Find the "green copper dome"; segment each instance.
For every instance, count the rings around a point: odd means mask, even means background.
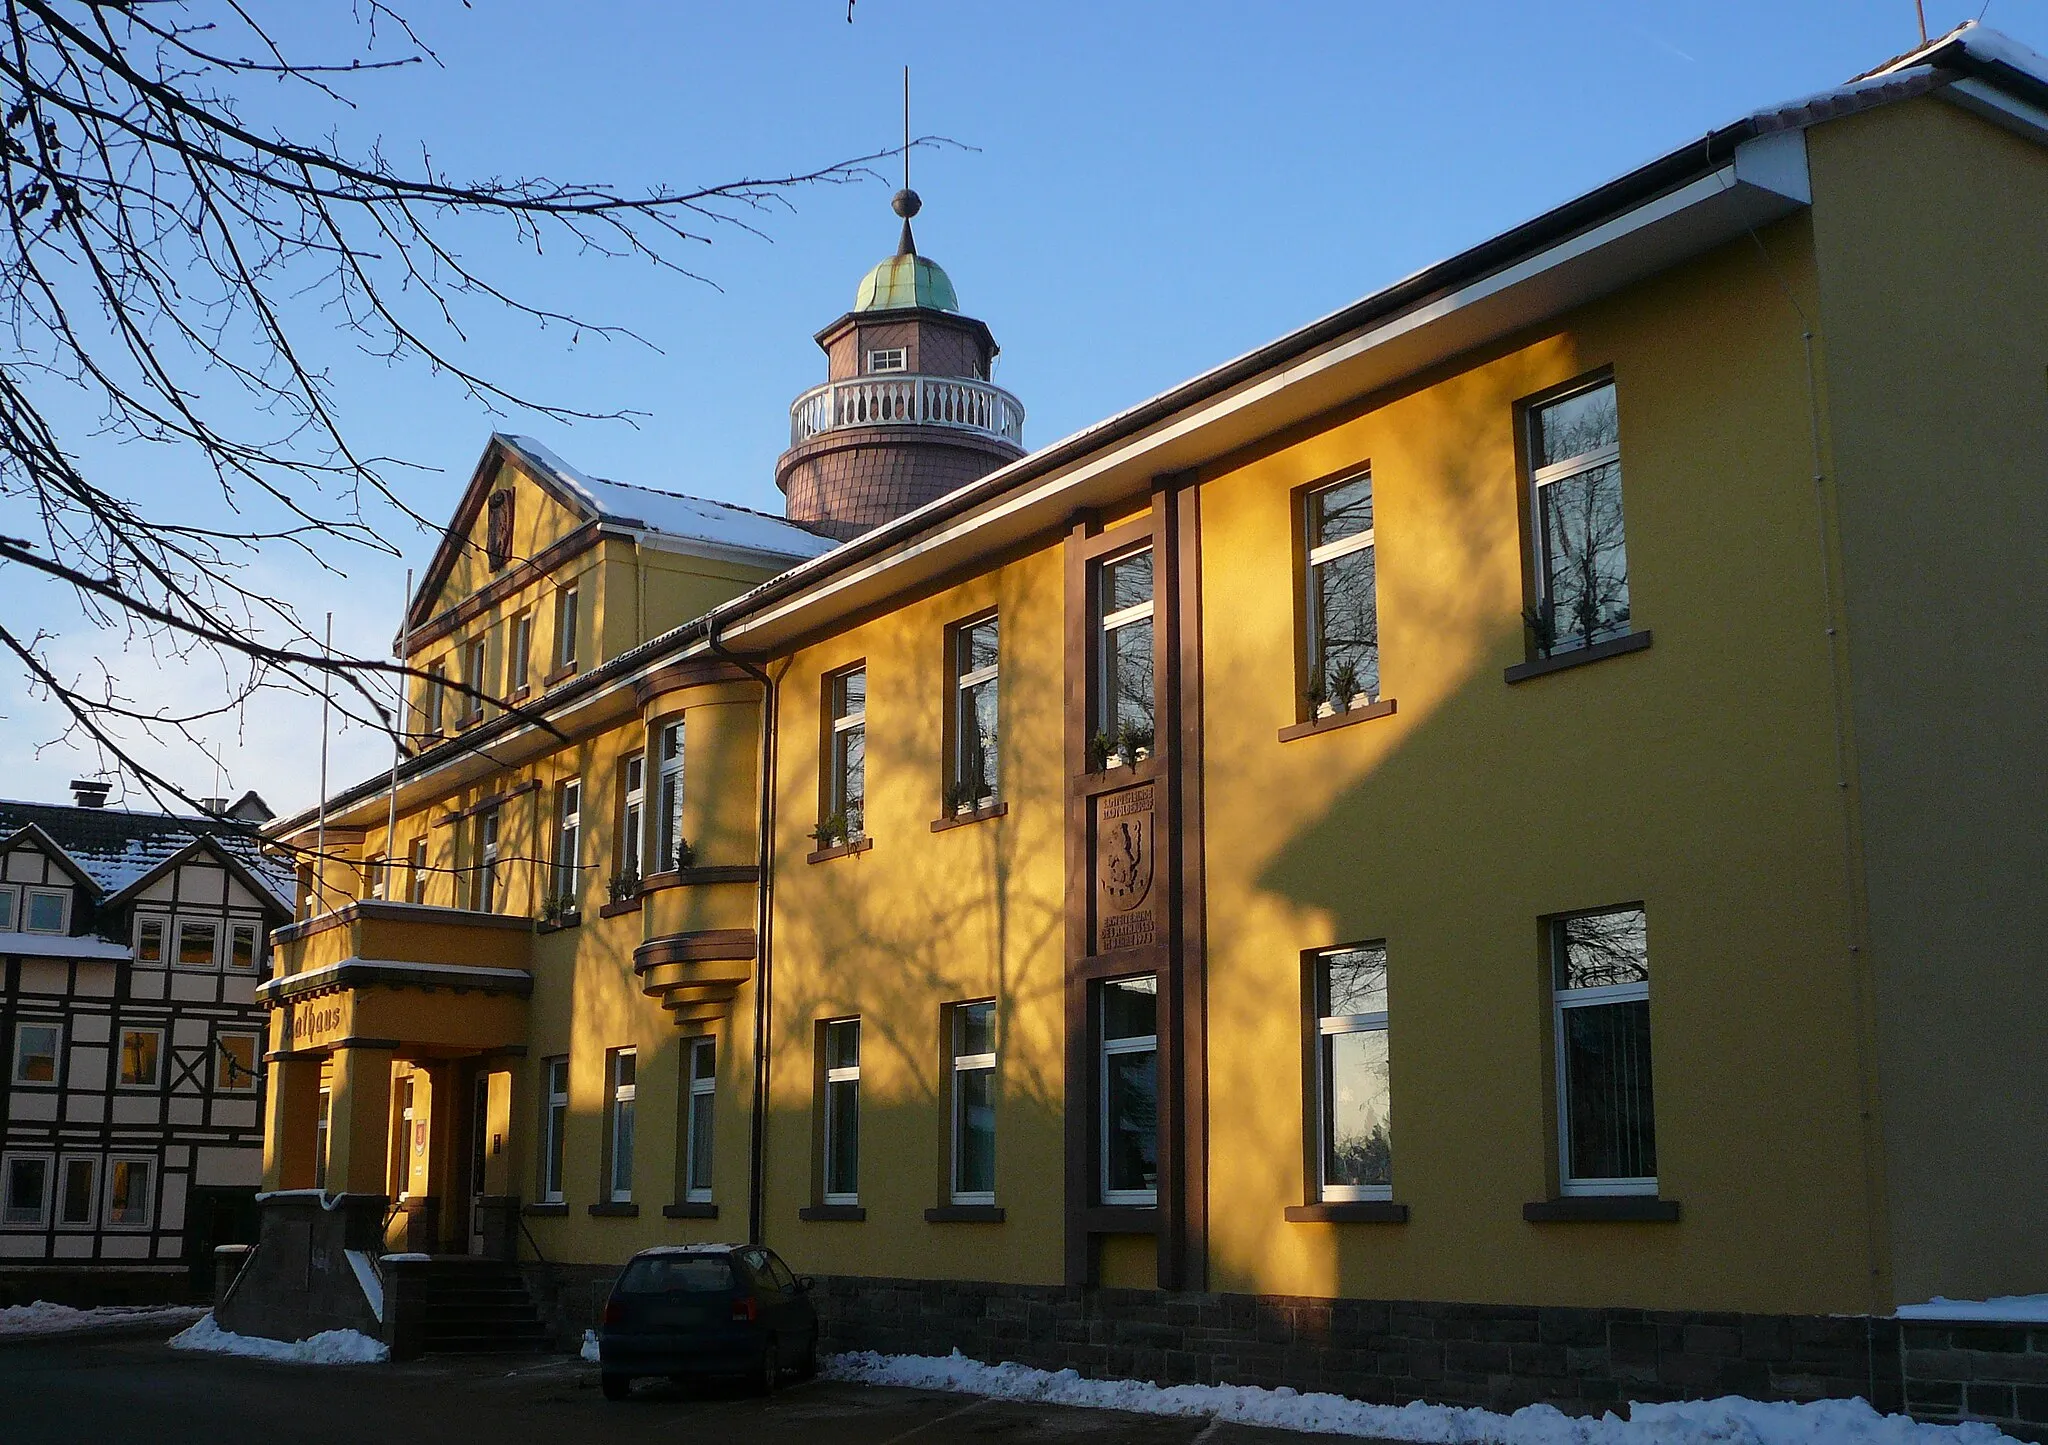
[[[853,309],[858,312],[922,307],[946,311],[958,311],[958,301],[953,285],[944,270],[935,262],[913,253],[899,253],[877,264],[860,282]]]

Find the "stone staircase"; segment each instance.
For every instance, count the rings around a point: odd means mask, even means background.
[[[424,1268],[424,1313],[420,1349],[425,1353],[537,1352],[548,1348],[548,1335],[516,1266],[500,1261],[462,1256],[436,1256]]]

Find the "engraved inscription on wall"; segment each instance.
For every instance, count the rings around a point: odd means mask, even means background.
[[[1094,800],[1093,865],[1095,880],[1095,953],[1154,945],[1158,942],[1156,870],[1156,785],[1148,783],[1112,793],[1098,795]]]

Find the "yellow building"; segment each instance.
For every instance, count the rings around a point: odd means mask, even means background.
[[[407,621],[422,750],[274,831],[299,848],[325,829],[302,920],[277,934],[266,1187],[362,1201],[350,1248],[482,1253],[520,1265],[557,1330],[577,1329],[624,1258],[655,1244],[748,1236],[820,1278],[833,1342],[1501,1405],[1714,1393],[1899,1395],[1897,1305],[2048,1290],[2048,1083],[2030,986],[2048,934],[2041,645],[2048,440],[2048,62],[1970,27],[1847,87],[1756,115],[1055,445],[1015,457],[1022,409],[985,380],[993,343],[909,239],[821,338],[833,379],[799,401],[783,477],[797,525],[584,479],[533,443],[495,437]]]

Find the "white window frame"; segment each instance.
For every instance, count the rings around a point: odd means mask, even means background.
[[[89,1154],[66,1154],[59,1157],[53,1184],[51,1215],[57,1230],[93,1230],[97,1224],[102,1156]],[[64,1204],[68,1194],[65,1181],[75,1165],[84,1165],[88,1171],[85,1216],[81,1219],[67,1219],[64,1214]]]
[[[146,967],[165,968],[169,966],[174,939],[173,914],[161,911],[137,911],[132,922],[132,947],[136,964]],[[144,957],[143,937],[145,925],[153,922],[158,928],[157,956],[153,961]]]
[[[562,780],[556,787],[556,843],[550,882],[552,890],[562,899],[565,912],[577,911],[581,893],[580,826],[582,779],[578,777]]]
[[[685,719],[677,717],[661,725],[656,734],[657,785],[655,826],[656,846],[653,872],[673,871],[676,866],[676,851],[683,837],[681,823],[686,786],[687,736]]]
[[[709,1141],[715,1149],[716,1043],[712,1037],[699,1037],[688,1042],[684,1051],[687,1070],[685,1150],[685,1202],[708,1203],[713,1199],[713,1180],[709,1177],[700,1179],[697,1174],[699,1115],[699,1100],[708,1100],[703,1127]],[[708,1052],[710,1059],[709,1072],[700,1070],[699,1059]],[[715,1159],[711,1166],[715,1174]]]
[[[863,662],[827,675],[827,703],[830,714],[830,750],[826,814],[844,815],[846,824],[845,842],[851,843],[865,836],[866,766],[865,738],[867,683],[867,664]],[[850,770],[845,765],[846,737],[857,730],[861,734],[863,783],[857,818],[849,808],[847,787]],[[847,682],[857,675],[862,683],[859,711],[842,711],[842,692]]]
[[[56,1163],[53,1155],[37,1151],[10,1151],[0,1157],[0,1230],[44,1230],[50,1227],[54,1208],[53,1191],[57,1173]],[[33,1220],[8,1220],[5,1211],[11,1190],[13,1171],[18,1163],[40,1163],[43,1167],[43,1184],[38,1216]]]
[[[621,769],[621,804],[619,873],[637,878],[643,876],[642,864],[644,851],[646,755],[644,750],[627,755]]]
[[[426,669],[425,696],[425,716],[426,732],[431,735],[445,732],[447,691],[446,676],[446,662],[445,657],[429,664]]]
[[[1123,1037],[1112,1040],[1107,1033],[1107,990],[1098,986],[1095,1004],[1095,1026],[1098,1044],[1097,1072],[1099,1076],[1097,1105],[1098,1187],[1102,1204],[1112,1206],[1157,1207],[1157,1189],[1114,1189],[1110,1183],[1110,1151],[1108,1144],[1114,1133],[1110,1117],[1110,1060],[1123,1054],[1152,1053],[1155,1061],[1154,1085],[1156,1099],[1161,1091],[1157,1065],[1158,1043],[1155,1000],[1155,1032],[1149,1035]],[[1102,980],[1104,984],[1124,982],[1131,978],[1153,976],[1156,985],[1156,975],[1132,975],[1125,978]]]
[[[477,815],[475,824],[476,856],[474,862],[471,903],[474,911],[489,913],[497,911],[497,878],[502,822],[498,807],[492,807]]]
[[[214,1089],[215,1094],[246,1095],[257,1093],[263,1073],[262,1036],[257,1032],[232,1029],[223,1029],[216,1032],[216,1042],[212,1054]],[[250,1079],[245,1083],[238,1084],[233,1081],[233,1071],[227,1066],[231,1056],[224,1050],[223,1041],[231,1038],[245,1039],[250,1043]]]
[[[1118,729],[1117,696],[1111,674],[1111,649],[1108,645],[1113,632],[1137,622],[1151,622],[1155,619],[1158,578],[1156,554],[1153,558],[1152,595],[1142,602],[1109,613],[1101,610],[1107,595],[1110,570],[1114,565],[1154,551],[1152,544],[1148,542],[1095,562],[1095,584],[1097,623],[1095,671],[1096,677],[1096,731],[1110,733]],[[1104,760],[1105,767],[1123,766],[1120,754],[1113,749]],[[1157,746],[1155,696],[1155,734],[1153,746],[1144,750],[1146,757]],[[1153,643],[1156,655],[1158,641],[1155,629]]]
[[[1530,468],[1530,518],[1535,595],[1539,604],[1552,602],[1547,552],[1548,540],[1544,527],[1544,487],[1620,461],[1621,449],[1618,442],[1538,467]],[[1619,402],[1615,378],[1610,373],[1526,405],[1527,441],[1532,458],[1540,442],[1543,413],[1552,407],[1601,389],[1616,390],[1617,418]],[[1628,635],[1634,628],[1632,621],[1623,623],[1618,630],[1604,629],[1600,634],[1565,647],[1553,645],[1550,655],[1558,655]],[[1626,514],[1624,506],[1623,546],[1626,550]]]
[[[73,892],[72,888],[24,885],[21,905],[20,932],[61,937],[69,933],[72,916]],[[55,897],[59,903],[59,922],[55,928],[37,928],[32,924],[37,900]]]
[[[519,691],[529,685],[531,666],[531,648],[533,621],[532,609],[527,607],[511,618],[508,635],[506,688],[508,695]]]
[[[956,1004],[950,1011],[952,1077],[951,1081],[950,1200],[955,1205],[993,1205],[996,1197],[993,1186],[985,1190],[963,1190],[960,1179],[965,1131],[965,1092],[962,1087],[963,1075],[985,1071],[989,1075],[992,1102],[998,1049],[970,1054],[962,1052],[968,1010],[985,1007],[989,1010],[991,1041],[997,1042],[995,1000],[983,999]]]
[[[637,1048],[629,1046],[611,1050],[607,1060],[607,1199],[612,1203],[631,1203],[633,1198],[632,1179],[638,1163],[635,1148],[637,1128]],[[629,1060],[633,1066],[633,1082],[623,1082],[624,1066]],[[620,1183],[621,1145],[624,1141],[625,1179],[623,1188]]]
[[[856,1017],[828,1020],[825,1025],[824,1114],[822,1136],[823,1150],[823,1202],[828,1206],[858,1206],[860,1175],[858,1123],[860,1112],[860,1049],[861,1019]],[[836,1138],[834,1090],[848,1088],[853,1090],[855,1129],[852,1190],[836,1190],[831,1187],[836,1182],[832,1177]],[[832,1066],[832,1029],[850,1026],[855,1041],[854,1064]]]
[[[17,1019],[14,1053],[10,1075],[11,1084],[16,1087],[55,1089],[62,1084],[65,1071],[63,1066],[65,1031],[62,1021],[44,1018]],[[49,1055],[52,1061],[52,1077],[46,1081],[28,1079],[25,1075],[25,1066],[30,1056],[25,1047],[29,1029],[50,1030],[55,1039]]]
[[[315,1133],[315,1188],[324,1189],[327,1184],[331,1137],[332,1115],[332,1087],[324,1085],[318,1089],[318,1102]]]
[[[1316,569],[1359,551],[1375,549],[1375,527],[1328,544],[1313,545],[1317,519],[1318,497],[1364,479],[1371,487],[1372,473],[1369,466],[1308,491],[1301,511],[1307,549],[1305,603],[1307,630],[1305,650],[1314,681],[1326,684],[1327,659],[1323,655],[1322,622],[1317,605]],[[1377,685],[1346,700],[1346,708],[1376,701],[1380,690]],[[1334,700],[1326,698],[1316,708],[1317,717],[1333,716],[1338,709]],[[1375,569],[1374,617],[1377,622],[1376,573]]]
[[[540,1169],[540,1203],[558,1204],[565,1202],[566,1137],[569,1103],[569,1062],[567,1054],[542,1059],[543,1085]]]
[[[180,912],[174,915],[175,924],[170,935],[170,967],[188,972],[220,972],[222,965],[223,948],[227,935],[226,921],[218,915]],[[213,933],[213,943],[209,960],[204,963],[184,963],[183,958],[183,941],[187,927],[210,928]]]
[[[18,932],[22,917],[19,885],[0,883],[0,932]]]
[[[555,618],[555,672],[575,668],[577,664],[578,644],[578,631],[580,623],[580,587],[576,583],[560,588],[556,595]]]
[[[1323,1202],[1387,1201],[1392,1199],[1392,1185],[1350,1185],[1329,1183],[1326,1174],[1334,1124],[1325,1104],[1332,1092],[1323,1040],[1339,1035],[1370,1032],[1389,1033],[1389,1010],[1351,1015],[1321,1015],[1322,1000],[1327,994],[1327,968],[1331,958],[1368,949],[1385,949],[1384,940],[1371,941],[1323,950],[1315,956],[1314,988],[1318,1015],[1315,1054],[1315,1097],[1313,1106],[1317,1121],[1317,1175],[1318,1197]]]
[[[954,695],[953,700],[955,729],[953,779],[956,787],[967,780],[970,734],[979,742],[979,717],[972,705],[973,690],[985,683],[996,683],[998,755],[991,759],[990,792],[974,806],[988,806],[1001,798],[1001,772],[999,754],[1001,727],[1001,685],[999,680],[1001,653],[1001,629],[999,613],[992,612],[960,622],[954,629],[953,646]],[[996,662],[971,670],[964,670],[971,632],[985,625],[995,628]]]
[[[424,835],[410,841],[407,850],[407,901],[414,904],[425,904],[429,870],[427,865],[428,841]]]
[[[474,720],[481,717],[483,705],[482,694],[488,693],[488,644],[486,636],[480,635],[465,642],[462,649],[462,682],[474,691],[464,696],[462,714],[463,720]]]
[[[368,855],[364,862],[365,872],[368,887],[368,895],[371,899],[381,901],[386,898],[388,870],[386,855],[379,853]]]
[[[264,960],[264,931],[260,922],[230,916],[225,930],[222,955],[223,969],[232,974],[252,974],[260,971]],[[235,962],[235,939],[245,932],[251,938],[250,961],[246,967]],[[377,896],[384,897],[381,891]]]
[[[1560,951],[1563,947],[1563,925],[1572,919],[1612,912],[1641,911],[1641,905],[1627,905],[1621,908],[1596,910],[1591,914],[1574,914],[1548,919],[1549,965],[1552,971],[1552,1010],[1559,1183],[1561,1196],[1655,1195],[1658,1190],[1658,1177],[1576,1178],[1571,1165],[1570,1101],[1564,1023],[1567,1010],[1611,1004],[1649,1001],[1649,981],[1573,989],[1558,986]]]
[[[103,1173],[103,1198],[102,1225],[109,1230],[147,1232],[154,1227],[156,1216],[156,1196],[161,1177],[160,1162],[152,1155],[114,1153],[109,1155]],[[115,1181],[122,1165],[148,1170],[143,1208],[144,1217],[139,1221],[115,1221]]]
[[[874,374],[905,373],[908,369],[906,346],[890,348],[874,348],[867,351],[867,373]]]
[[[133,1092],[158,1093],[162,1091],[166,1062],[166,1031],[162,1026],[130,1025],[123,1023],[117,1031],[113,1062],[116,1089]],[[127,1038],[131,1035],[152,1035],[156,1040],[154,1077],[144,1081],[131,1081],[124,1077]]]

